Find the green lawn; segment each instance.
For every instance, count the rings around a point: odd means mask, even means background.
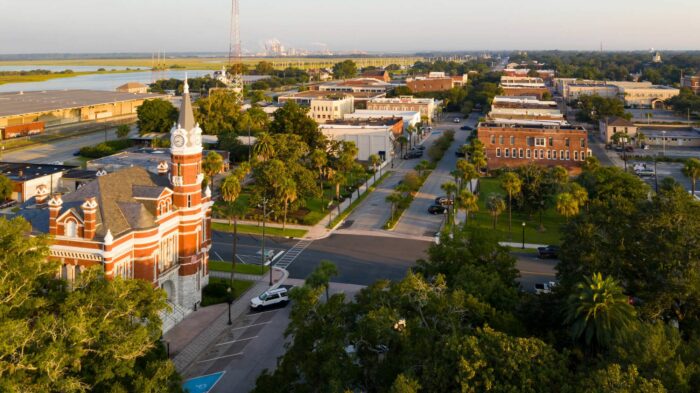
[[[259,265],[237,263],[235,269],[235,273],[255,275],[261,275],[268,271],[270,267],[265,266],[262,273]],[[218,261],[210,260],[208,264],[210,270],[214,271],[227,272],[231,272],[231,262],[227,261]]]
[[[554,208],[550,208],[543,213],[542,218],[542,223],[545,229],[544,231],[539,231],[539,215],[535,214],[530,217],[526,214],[513,210],[512,219],[512,238],[508,234],[508,211],[506,206],[506,210],[499,216],[495,230],[500,240],[503,241],[522,242],[522,223],[526,222],[525,231],[525,242],[537,244],[560,244],[560,229],[566,220],[556,212]],[[472,225],[493,230],[492,218],[489,211],[486,206],[486,201],[490,193],[499,193],[503,195],[507,205],[507,193],[500,187],[499,180],[494,178],[480,178],[479,203],[479,211],[470,220]]]
[[[288,228],[283,231],[282,228],[279,228],[266,226],[265,233],[270,236],[285,237],[293,237],[300,238],[305,236],[308,231],[300,229],[292,229]],[[262,235],[262,226],[242,224],[238,224],[238,232],[244,234],[249,234]],[[223,232],[233,232],[233,225],[222,223],[212,222],[212,230]]]
[[[209,284],[203,288],[201,305],[202,307],[215,304],[226,303],[229,297],[227,290],[229,286],[229,280],[220,278],[211,277],[209,280]],[[253,281],[241,280],[234,280],[232,292],[234,299],[238,298],[253,285]]]

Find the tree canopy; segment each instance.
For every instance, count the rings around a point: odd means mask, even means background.
[[[178,118],[178,111],[170,102],[160,99],[146,100],[142,105],[137,108],[137,113],[138,119],[137,123],[140,134],[143,134],[155,132],[160,133],[165,132],[169,132]]]
[[[161,324],[159,313],[167,307],[164,292],[143,280],[104,279],[101,266],[83,270],[74,281],[68,282],[57,278],[56,273],[60,268],[58,263],[48,259],[48,243],[45,237],[27,237],[31,226],[20,218],[10,221],[0,218],[0,269],[2,276],[0,285],[0,391],[77,392],[180,391],[178,376],[158,341],[161,334]]]

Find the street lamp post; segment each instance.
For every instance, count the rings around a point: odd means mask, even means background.
[[[525,232],[526,222],[522,222],[522,249],[525,249]]]
[[[230,285],[227,289],[227,293],[228,313],[228,325],[232,325],[231,314],[231,306],[233,302],[233,299],[231,295],[231,289]]]

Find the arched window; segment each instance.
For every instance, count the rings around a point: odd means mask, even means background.
[[[65,223],[65,236],[70,237],[77,237],[77,225],[76,221],[72,220],[67,220]]]

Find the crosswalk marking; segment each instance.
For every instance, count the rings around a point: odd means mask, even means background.
[[[299,240],[293,247],[286,251],[284,255],[275,263],[275,266],[283,269],[287,269],[290,264],[314,241],[311,240]]]

